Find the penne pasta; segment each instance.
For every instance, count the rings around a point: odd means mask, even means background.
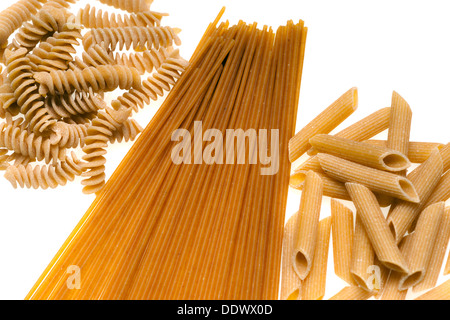
[[[410,133],[412,116],[412,112],[408,104],[398,93],[394,91],[392,95],[391,106],[391,111],[388,132],[387,144],[387,148],[399,151],[406,156],[408,154],[408,150]]]
[[[360,287],[369,292],[373,292],[374,288],[373,287],[370,269],[374,264],[375,253],[370,240],[365,230],[358,212],[357,211],[354,234],[352,245],[350,272],[355,283]]]
[[[376,169],[396,172],[406,170],[411,164],[405,155],[398,151],[384,147],[359,142],[348,139],[325,134],[317,134],[309,140],[311,145],[319,152],[330,154],[344,159],[368,166]]]
[[[401,272],[408,272],[406,261],[400,252],[393,236],[389,229],[388,225],[373,193],[368,188],[361,184],[355,183],[346,183],[346,186],[355,205],[359,216],[376,254],[381,263],[382,263],[389,268]]]
[[[450,279],[420,296],[415,299],[416,300],[450,300]]]
[[[444,202],[439,202],[428,207],[423,210],[419,217],[415,231],[411,235],[411,247],[406,251],[404,255],[408,265],[409,273],[402,275],[402,276],[399,282],[399,290],[403,291],[421,282],[425,274],[426,268],[430,260],[433,247],[438,233],[439,227],[444,209]]]
[[[441,143],[430,142],[426,142],[410,141],[408,145],[408,152],[407,156],[410,162],[415,163],[422,163],[428,159],[432,152],[435,148],[442,149],[445,145]],[[366,140],[362,142],[366,143],[386,147],[388,142],[385,140],[378,140],[372,139],[370,140]]]
[[[295,231],[297,224],[298,216],[298,212],[297,212],[291,216],[285,226],[284,231],[282,254],[281,286],[280,289],[280,300],[300,300],[301,294],[301,281],[300,279],[294,270],[292,263],[292,259],[294,240]]]
[[[323,191],[323,183],[320,177],[312,171],[308,171],[306,175],[305,184],[301,198],[299,210],[299,215],[294,243],[294,250],[292,258],[294,269],[299,277],[304,280],[310,271],[314,257],[321,206]]]
[[[302,300],[322,300],[325,294],[328,255],[331,224],[331,217],[326,217],[319,222],[317,239],[317,243],[315,247],[314,260],[310,272],[302,284]]]
[[[305,153],[310,148],[309,139],[315,135],[321,133],[329,133],[353,113],[357,109],[358,101],[358,93],[357,88],[351,88],[311,121],[290,139],[289,144],[289,158],[291,162],[293,162]]]
[[[412,202],[419,202],[419,196],[418,196],[414,186],[409,180],[396,174],[375,169],[340,158],[328,154],[320,153],[316,156],[319,158],[320,165],[327,175],[337,180],[344,182],[355,182],[366,186],[375,192]]]
[[[357,286],[346,286],[336,294],[329,299],[330,300],[368,300],[373,294]]]
[[[441,156],[443,161],[443,172],[445,172],[450,169],[450,143],[447,143],[445,146],[440,149]]]
[[[352,254],[353,232],[354,231],[353,224],[353,213],[351,210],[335,199],[331,199],[331,212],[332,234],[334,269],[335,274],[352,286],[356,284],[352,276],[350,266],[351,268]]]
[[[450,207],[447,207],[444,212],[442,216],[441,222],[439,226],[439,230],[435,241],[433,249],[431,251],[431,256],[425,270],[425,274],[421,282],[420,282],[413,287],[413,292],[418,292],[430,289],[434,287],[437,283],[441,268],[442,268],[446,250],[447,248],[450,237]]]
[[[421,202],[419,203],[413,203],[405,201],[398,201],[389,214],[387,220],[390,228],[395,237],[397,242],[399,241],[410,227],[418,215],[424,208],[424,206],[434,189],[441,179],[442,171],[442,160],[439,152],[436,148],[430,156],[428,160],[421,164],[417,168],[407,175],[407,177],[414,185]]]

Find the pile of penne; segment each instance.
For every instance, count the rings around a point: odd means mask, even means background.
[[[391,106],[378,110],[334,135],[328,134],[356,110],[358,103],[357,89],[353,87],[322,112],[302,129],[289,141],[289,161],[293,162],[303,157],[308,158],[295,168],[290,180],[290,186],[302,191],[299,210],[286,222],[283,245],[281,290],[280,299],[322,299],[325,294],[328,254],[331,234],[333,250],[334,273],[349,285],[329,299],[342,300],[360,300],[372,298],[387,300],[405,300],[409,291],[418,299],[450,299],[450,279],[437,286],[450,236],[450,207],[444,204],[450,197],[450,143],[414,142],[410,140],[412,112],[407,102],[397,93],[393,92]],[[321,220],[320,215],[323,196],[331,197],[331,215]],[[387,140],[370,140],[387,129]],[[450,257],[442,274],[450,274]]]

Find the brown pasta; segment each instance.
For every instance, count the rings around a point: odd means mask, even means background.
[[[140,12],[149,10],[151,4],[153,0],[97,0],[100,2],[104,4],[112,6],[115,8],[125,10],[129,12]]]
[[[398,151],[405,155],[409,154],[408,153],[409,139],[411,126],[412,112],[408,104],[398,93],[394,91],[392,95],[391,110],[391,114],[389,124],[387,143],[387,147],[394,150]]]
[[[284,228],[283,243],[282,253],[281,276],[280,299],[283,300],[300,300],[301,296],[301,280],[298,276],[294,270],[292,262],[292,257],[294,248],[294,244],[295,234],[297,225],[298,215],[298,211],[288,219],[288,220]]]
[[[373,296],[373,294],[357,286],[346,286],[340,291],[329,299],[330,300],[367,300]]]
[[[130,141],[134,141],[137,137],[143,130],[143,129],[138,123],[135,119],[127,119],[122,125],[113,132],[113,134],[110,139],[110,143],[119,142],[119,143],[123,141],[126,142]]]
[[[84,145],[84,140],[87,134],[89,124],[68,123],[60,121],[52,127],[52,134],[50,135],[50,139],[53,144],[58,145],[62,148],[77,148],[78,146],[83,147]]]
[[[91,67],[81,70],[53,71],[49,73],[45,72],[36,73],[34,77],[40,85],[39,92],[42,96],[48,93],[53,94],[60,94],[71,93],[75,91],[83,91],[87,92],[91,87],[94,92],[103,91],[112,91],[118,88],[128,90],[132,88],[141,88],[141,80],[137,69],[116,65],[104,65],[96,67]]]
[[[116,64],[122,65],[136,68],[142,75],[146,72],[150,73],[155,69],[160,68],[164,61],[169,58],[172,53],[172,50],[162,47],[156,51],[156,49],[146,50],[140,53],[129,53],[131,54],[123,53],[122,54],[118,53],[116,54],[114,60]]]
[[[440,149],[440,151],[443,163],[443,172],[445,172],[450,169],[450,143],[448,143]]]
[[[160,25],[163,14],[151,11],[146,11],[135,13],[128,15],[115,14],[115,13],[110,14],[106,11],[99,10],[87,4],[85,8],[80,9],[77,16],[77,22],[88,28],[113,28],[132,27],[136,26],[140,27],[151,26],[158,26]]]
[[[420,296],[415,299],[416,300],[450,300],[450,279],[444,282],[438,286],[432,289]]]
[[[90,47],[96,44],[100,44],[103,42],[105,46],[112,50],[135,49],[142,49],[147,47],[154,46],[157,50],[160,46],[167,47],[174,45],[179,45],[180,41],[177,35],[177,30],[165,26],[163,27],[134,27],[112,28],[104,28],[92,29],[85,34],[83,38],[83,45],[86,51]]]

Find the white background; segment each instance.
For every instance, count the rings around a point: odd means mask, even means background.
[[[450,140],[450,25],[448,1],[370,1],[232,0],[155,0],[151,10],[169,13],[168,17],[163,18],[162,24],[181,28],[181,55],[188,59],[207,26],[216,16],[222,6],[227,8],[223,18],[235,23],[240,19],[250,23],[256,21],[262,27],[265,23],[275,28],[290,19],[297,21],[301,18],[309,28],[297,124],[297,131],[348,89],[354,86],[359,89],[359,109],[339,129],[380,108],[390,105],[392,90],[396,91],[408,101],[413,111],[411,140],[445,142]],[[81,194],[80,179],[56,190],[14,190],[6,180],[0,179],[0,191],[2,202],[0,213],[0,299],[23,299],[64,241],[88,208],[94,197]],[[111,174],[132,144],[128,143],[111,147],[107,156],[107,176]],[[346,284],[333,274],[332,248],[330,244],[326,299],[338,292]],[[300,200],[300,192],[290,190],[286,218],[297,211]],[[136,116],[142,126],[146,125],[160,103],[154,103]],[[320,217],[329,216],[329,201],[325,199]],[[89,2],[82,0],[72,8],[74,13]],[[95,1],[88,1],[97,8],[109,8]],[[1,1],[0,10],[4,9],[12,2]],[[110,12],[120,12],[110,8]]]

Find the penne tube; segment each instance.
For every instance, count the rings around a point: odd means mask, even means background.
[[[350,271],[352,257],[353,229],[353,212],[336,199],[331,199],[331,212],[332,234],[334,269],[335,274],[352,286],[356,284]]]
[[[289,140],[289,158],[291,162],[293,162],[305,153],[310,148],[309,139],[315,135],[321,133],[329,133],[352,114],[357,109],[358,101],[358,93],[357,88],[351,88],[317,116]]]
[[[323,184],[323,195],[333,198],[344,200],[351,200],[350,195],[349,195],[344,183],[336,180],[328,176],[324,173],[320,172],[315,173],[321,177]],[[295,189],[299,190],[303,190],[304,183],[306,176],[307,171],[297,171],[290,176],[290,186]],[[376,194],[377,199],[381,207],[386,207],[392,204],[393,198],[383,194]]]
[[[306,171],[311,170],[317,172],[323,172],[322,168],[321,168],[319,160],[316,156],[313,156],[298,166],[294,169],[294,173],[300,171]]]
[[[292,263],[292,257],[294,241],[295,229],[297,225],[298,215],[298,211],[288,219],[288,220],[285,226],[284,231],[282,254],[281,286],[280,291],[280,300],[299,300],[301,296],[301,281],[300,279],[294,270]]]
[[[421,202],[416,204],[405,201],[398,201],[389,214],[387,220],[390,228],[395,237],[397,242],[399,241],[410,227],[420,212],[425,208],[424,206],[430,196],[441,178],[442,172],[442,160],[439,152],[436,148],[427,160],[406,176],[414,185]]]
[[[346,183],[346,186],[354,203],[362,223],[369,238],[373,248],[380,262],[389,268],[401,272],[408,272],[407,264],[398,247],[379,206],[375,196],[368,188],[361,184],[355,183]]]
[[[430,260],[433,247],[438,233],[438,229],[444,210],[444,202],[439,202],[428,207],[423,210],[419,217],[415,231],[411,235],[411,246],[404,255],[408,265],[409,273],[402,275],[402,276],[399,282],[399,290],[403,291],[421,282],[425,274],[426,268]]]
[[[373,294],[357,286],[346,286],[336,294],[329,299],[330,300],[367,300],[372,297]]]
[[[450,279],[420,296],[415,299],[416,300],[450,300]]]
[[[399,151],[406,156],[408,154],[408,150],[410,133],[412,116],[412,112],[409,105],[398,93],[394,91],[392,95],[391,106],[391,111],[388,132],[387,144],[387,148]]]
[[[361,288],[369,292],[373,292],[374,289],[371,281],[372,279],[370,269],[374,264],[375,254],[370,240],[365,230],[358,212],[357,211],[356,217],[354,234],[352,246],[350,273],[354,281]]]
[[[450,143],[447,143],[445,146],[440,149],[441,156],[443,161],[443,172],[445,172],[450,169]]]
[[[331,224],[331,217],[326,217],[319,222],[317,239],[317,243],[315,247],[314,260],[310,272],[302,284],[302,300],[322,300],[325,294],[328,255],[329,249],[329,244]]]
[[[294,251],[292,255],[293,266],[295,271],[302,281],[304,280],[310,271],[313,261],[316,243],[323,192],[323,183],[320,177],[312,171],[308,171],[306,175],[305,184],[301,197],[299,209],[299,215],[296,230],[296,234],[294,242]]]
[[[372,168],[331,155],[322,153],[320,153],[316,156],[319,158],[320,165],[327,175],[337,180],[344,182],[355,182],[364,185],[375,192],[383,194],[404,200],[417,203],[420,200],[413,184],[406,178],[396,174]]]
[[[319,152],[330,154],[341,158],[381,170],[396,172],[406,170],[411,164],[407,157],[401,152],[381,146],[372,145],[348,139],[325,134],[317,134],[309,140],[311,145]]]
[[[378,286],[378,290],[374,296],[375,299],[380,299],[387,282],[391,269],[388,268],[381,263],[375,255],[375,266],[379,268],[379,270],[378,268],[379,273],[375,279],[379,281]],[[402,252],[401,247],[399,247],[400,251],[401,252]]]
[[[334,136],[348,139],[356,141],[363,141],[369,139],[389,128],[390,107],[386,107],[378,110],[374,112],[368,116],[358,121],[335,134]],[[314,155],[318,152],[313,148],[307,151],[309,155]]]
[[[426,290],[433,288],[436,284],[444,261],[445,254],[448,244],[450,237],[450,207],[447,207],[444,212],[439,228],[438,234],[437,234],[433,249],[431,251],[431,255],[430,259],[426,268],[424,277],[421,282],[420,282],[412,288],[414,292],[418,292]]]
[[[408,152],[407,156],[410,162],[415,163],[422,163],[427,160],[430,155],[435,148],[441,149],[445,146],[441,143],[429,142],[424,142],[410,141],[408,147]],[[386,147],[388,142],[385,140],[378,140],[372,139],[370,140],[366,140],[362,142],[366,143]]]
[[[393,270],[390,270],[389,274],[383,287],[380,293],[380,300],[405,300],[406,296],[407,296],[408,290],[404,290],[400,291],[399,286],[400,281],[403,275],[404,274]],[[409,234],[403,238],[399,245],[400,253],[405,254],[410,248],[412,243],[412,239],[411,234]]]

